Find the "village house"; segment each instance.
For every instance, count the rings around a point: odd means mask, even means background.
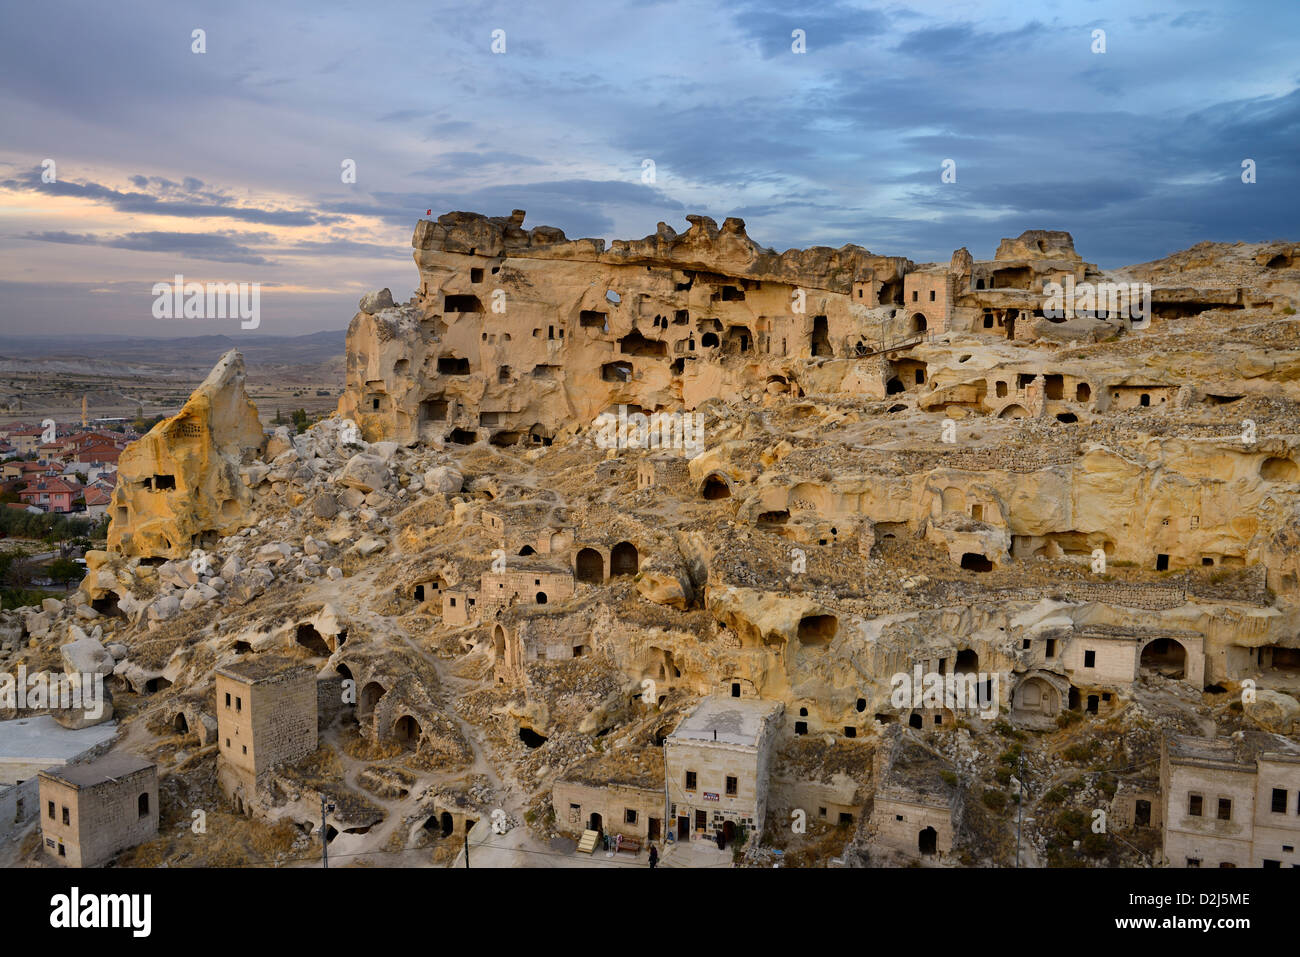
[[[664,770],[664,752],[660,746],[602,752],[585,759],[557,778],[552,791],[552,805],[555,811],[555,826],[558,831],[577,837],[589,830],[601,834],[622,835],[640,842],[661,842],[664,836],[663,823],[665,811]]]
[[[866,846],[872,859],[941,863],[953,854],[961,813],[957,790],[949,781],[955,782],[952,766],[920,743],[912,730],[892,724],[886,731],[874,759],[876,784],[865,826]]]
[[[250,813],[261,776],[273,767],[298,760],[316,751],[318,734],[316,672],[307,664],[294,665],[284,658],[268,656],[239,661],[216,670],[216,707],[218,731],[218,785],[239,813]]]
[[[159,819],[157,766],[135,755],[116,753],[85,764],[68,765],[39,772],[41,818],[44,852],[55,862],[75,867],[98,867],[120,852],[157,836]]]
[[[1282,736],[1251,729],[1228,737],[1206,738],[1167,734],[1161,747],[1160,788],[1163,795],[1163,860],[1168,867],[1300,867],[1300,754],[1300,745]]]
[[[122,451],[122,446],[115,442],[96,435],[76,443],[71,453],[71,460],[80,464],[117,465]]]
[[[717,839],[721,849],[736,839],[742,828],[756,840],[761,837],[767,803],[768,779],[773,743],[784,716],[784,704],[778,701],[720,696],[706,697],[664,741],[664,757],[670,813],[678,840]]]
[[[77,483],[51,476],[36,479],[19,492],[19,498],[26,505],[36,506],[47,512],[68,513],[73,512],[73,502],[81,496],[82,489]]]
[[[42,443],[44,431],[41,427],[21,427],[11,431],[8,437],[8,441],[17,450],[18,454],[24,456],[35,452]]]
[[[97,485],[91,485],[85,489],[84,498],[86,506],[86,513],[88,517],[97,519],[107,514],[111,499],[111,492]]]

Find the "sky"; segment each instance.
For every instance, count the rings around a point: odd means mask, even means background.
[[[689,213],[744,218],[750,238],[775,249],[855,243],[881,254],[944,262],[958,246],[990,259],[999,239],[1033,228],[1070,230],[1083,258],[1107,268],[1154,259],[1197,243],[1300,239],[1300,3],[1101,0],[978,3],[948,0],[872,5],[833,0],[790,13],[790,0],[461,2],[457,3],[133,0],[129,4],[49,1],[0,6],[0,336],[292,335],[347,327],[362,293],[386,286],[401,301],[418,285],[409,239],[424,211],[527,212],[526,226],[557,225],[570,237],[641,238],[663,221],[682,232]],[[258,283],[261,320],[246,332],[238,319],[155,318],[153,286],[179,274],[188,282]],[[1254,162],[1255,183],[1242,182],[1245,160]]]

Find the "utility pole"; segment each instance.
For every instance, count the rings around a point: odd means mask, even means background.
[[[327,807],[325,796],[322,793],[321,800],[321,825],[322,847],[322,857],[324,870],[328,868],[328,840],[326,819]],[[333,811],[334,805],[330,804],[327,810]]]
[[[1018,794],[1018,811],[1016,857],[1016,868],[1020,868],[1021,856],[1021,835],[1025,797],[1024,774],[1024,759],[1022,753],[1019,757],[1017,768]]]

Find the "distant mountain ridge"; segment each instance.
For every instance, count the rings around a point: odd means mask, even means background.
[[[0,336],[0,357],[57,360],[81,358],[144,363],[174,363],[180,365],[211,365],[232,347],[238,349],[250,365],[314,364],[343,357],[346,344],[346,330],[340,329],[323,331],[297,336],[249,335],[245,336],[206,335],[180,338],[159,338],[113,335],[91,335],[47,337]]]

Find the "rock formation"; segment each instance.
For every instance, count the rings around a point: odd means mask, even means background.
[[[240,475],[241,466],[259,452],[265,441],[255,407],[246,395],[243,358],[233,350],[224,355],[178,414],[160,423],[123,453],[110,509],[109,550],[130,557],[180,557],[248,524],[250,494]]]

